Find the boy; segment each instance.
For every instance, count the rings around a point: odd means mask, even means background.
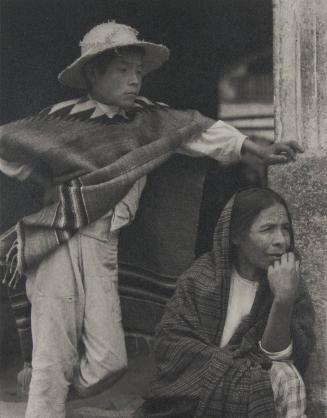
[[[55,224],[61,206],[50,206],[60,198],[63,210],[72,202],[71,216],[74,220],[74,234],[66,234],[64,239],[57,233],[58,248],[43,255],[39,261],[25,271],[27,276],[26,291],[32,305],[32,325],[33,347],[32,372],[26,418],[63,418],[65,414],[65,404],[68,393],[85,397],[102,391],[120,377],[127,366],[127,361],[117,285],[118,277],[117,253],[119,230],[133,220],[146,180],[146,175],[153,167],[137,175],[134,181],[120,189],[114,204],[104,203],[107,193],[97,194],[90,205],[96,213],[83,222],[79,207],[73,197],[69,200],[67,189],[63,187],[65,175],[43,175],[32,164],[9,162],[1,154],[0,168],[4,173],[22,179],[30,178],[45,187],[44,206],[55,209],[52,213]],[[100,123],[116,132],[120,126],[125,129],[136,121],[135,127],[145,136],[158,135],[158,125],[168,130],[175,124],[179,127],[179,119],[188,118],[189,113],[180,112],[138,96],[141,88],[143,76],[161,65],[168,59],[169,51],[165,46],[139,40],[133,28],[113,22],[99,24],[86,34],[81,44],[81,56],[59,74],[59,81],[66,86],[87,89],[87,97],[63,102],[44,110],[41,115],[51,116],[53,124],[68,120],[89,121]],[[234,128],[220,121],[215,122],[203,117],[200,123],[202,131],[197,133],[191,130],[184,131],[183,141],[175,142],[173,146],[175,152],[181,152],[193,156],[209,156],[225,164],[233,163],[239,160],[243,152],[253,153],[269,164],[286,162],[295,158],[296,153],[301,150],[296,143],[276,144],[263,148],[253,143]],[[128,142],[133,135],[132,129],[126,135],[122,135],[117,143],[108,138],[106,143],[112,144],[112,150],[106,148],[106,152],[97,152],[97,138],[87,138],[86,147],[82,140],[69,142],[71,155],[83,148],[83,157],[90,155],[90,160],[68,162],[70,171],[77,170],[69,178],[72,193],[78,191],[83,205],[86,200],[86,193],[112,179],[104,181],[94,180],[91,173],[100,171],[109,162],[103,163],[101,158],[109,158],[115,173],[116,164],[123,164],[125,141],[127,151],[138,152]],[[172,150],[165,151],[162,147],[157,162]],[[56,177],[56,188],[52,187],[51,177]],[[63,228],[69,230],[69,220],[65,220]],[[106,206],[106,213],[93,208]],[[85,177],[79,177],[80,166]],[[77,182],[81,179],[85,181],[82,186]]]

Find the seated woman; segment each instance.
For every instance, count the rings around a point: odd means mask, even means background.
[[[305,388],[301,376],[307,365],[309,355],[314,345],[313,323],[314,314],[311,302],[304,283],[299,276],[299,262],[296,256],[290,213],[284,200],[270,189],[253,188],[238,192],[226,205],[220,217],[214,234],[212,251],[201,256],[179,279],[176,290],[157,329],[155,352],[157,371],[143,405],[136,413],[135,417],[187,418],[196,417],[212,418],[271,417],[305,417],[306,401]]]

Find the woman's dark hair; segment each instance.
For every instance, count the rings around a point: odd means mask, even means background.
[[[143,48],[139,46],[135,45],[136,46],[131,45],[129,46],[123,47],[107,50],[97,55],[92,59],[86,63],[82,69],[88,92],[92,86],[90,81],[87,76],[86,67],[92,65],[100,74],[104,74],[108,66],[112,61],[115,58],[119,57],[121,52],[125,51],[138,53],[142,56],[144,56],[145,52]]]
[[[233,238],[239,237],[248,231],[256,218],[262,210],[269,208],[277,204],[283,205],[286,211],[291,228],[290,229],[290,236],[291,240],[290,245],[290,250],[294,252],[294,240],[292,224],[290,213],[287,205],[284,199],[274,191],[267,188],[251,188],[249,189],[245,189],[237,193],[232,210],[231,228],[230,230],[231,242],[233,242]]]

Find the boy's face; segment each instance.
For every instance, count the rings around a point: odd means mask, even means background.
[[[92,84],[91,94],[94,99],[105,104],[110,105],[117,106],[124,109],[131,107],[140,91],[142,83],[143,67],[143,55],[136,51],[121,51],[119,56],[113,58],[103,73],[99,72],[97,68],[93,67],[89,77]]]

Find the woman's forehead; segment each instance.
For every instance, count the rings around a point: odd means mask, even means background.
[[[281,204],[276,203],[276,204],[267,208],[261,210],[259,214],[256,217],[254,221],[252,226],[256,224],[260,224],[267,223],[277,224],[288,223],[289,221],[288,215],[285,207]]]

